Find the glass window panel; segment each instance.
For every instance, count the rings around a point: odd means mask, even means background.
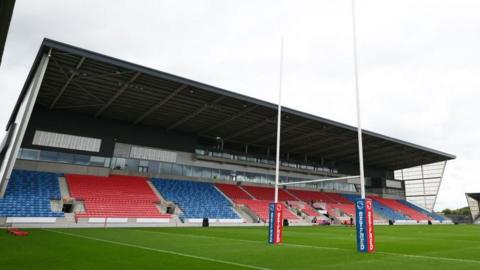
[[[160,162],[156,161],[151,161],[148,163],[149,171],[149,172],[154,173],[159,173],[160,171]]]
[[[90,156],[86,155],[80,155],[76,154],[78,155],[74,155],[74,159],[73,162],[74,164],[83,165],[89,165],[90,161]]]
[[[192,175],[192,166],[184,165],[182,169],[182,175],[191,177]]]
[[[202,168],[194,166],[192,166],[192,176],[195,177],[201,178],[202,176]]]
[[[182,174],[182,166],[177,164],[173,164],[172,167],[172,175],[174,175],[181,176]]]
[[[57,162],[64,163],[73,163],[74,158],[74,154],[64,153],[59,152],[57,156]]]
[[[170,175],[172,174],[171,170],[172,172],[172,165],[173,164],[169,163],[162,162],[161,165],[161,173],[164,174]]]
[[[40,155],[40,151],[38,150],[26,149],[22,149],[21,154],[21,159],[32,160],[38,160]]]
[[[125,169],[129,171],[137,171],[138,169],[139,164],[139,160],[131,159],[126,159],[126,164]]]
[[[58,154],[57,152],[47,151],[43,151],[43,149],[40,153],[40,160],[45,161],[56,161],[57,159]]]
[[[90,165],[95,166],[104,166],[105,162],[105,158],[103,157],[91,156],[90,159]]]
[[[210,179],[212,176],[212,170],[209,168],[202,168],[202,175],[201,177],[206,179]]]

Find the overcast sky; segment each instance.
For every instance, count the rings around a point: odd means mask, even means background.
[[[0,72],[0,126],[4,128],[42,39],[46,37],[237,92],[272,102],[277,102],[278,72],[280,37],[285,37],[284,104],[289,107],[352,125],[356,124],[352,63],[352,36],[350,0],[272,1],[221,0],[211,1],[163,1],[112,1],[18,0],[15,7]],[[362,94],[362,118],[366,129],[457,155],[457,159],[448,163],[437,203],[436,209],[466,206],[465,192],[480,192],[480,126],[478,120],[480,112],[480,1],[442,0],[357,0],[358,41],[360,86]]]

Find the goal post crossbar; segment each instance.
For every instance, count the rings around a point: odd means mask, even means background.
[[[329,178],[317,179],[300,181],[281,183],[277,184],[280,186],[283,186],[299,184],[311,183],[322,182],[335,181],[342,180],[357,179],[361,176],[347,176],[345,177]]]

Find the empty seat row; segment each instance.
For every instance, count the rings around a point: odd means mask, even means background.
[[[181,218],[201,218],[224,219],[240,219],[239,215],[232,209],[232,205],[224,195],[220,193],[212,183],[208,183],[182,180],[162,179],[152,179],[151,181],[160,194],[164,197],[164,199],[172,202],[179,206],[183,213],[182,212]]]
[[[160,212],[156,204],[160,200],[148,184],[148,179],[141,177],[124,176],[114,175],[105,177],[101,176],[93,176],[69,174],[66,177],[71,196],[78,200],[84,200],[85,213],[78,213],[76,217],[112,217],[135,218],[169,218],[170,215]]]
[[[262,200],[242,199],[238,199],[234,202],[240,205],[243,205],[247,207],[252,211],[260,218],[264,221],[268,221],[269,219],[269,206],[271,202],[270,200]],[[300,219],[296,215],[291,212],[288,208],[284,207],[282,212],[283,216],[284,219],[295,220]]]
[[[14,170],[11,175],[4,198],[0,199],[0,216],[5,217],[60,217],[64,216],[63,212],[52,212],[50,200],[59,200],[61,196],[58,179],[58,174],[46,172],[42,172],[18,170]]]

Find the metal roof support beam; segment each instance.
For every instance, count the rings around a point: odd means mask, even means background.
[[[82,57],[76,66],[74,71],[72,72],[63,86],[52,102],[49,107],[50,110],[53,109],[56,104],[65,91],[68,87],[72,81],[78,74],[78,72],[81,66],[82,65],[86,58],[84,57]]]
[[[220,122],[212,126],[206,128],[200,133],[203,135],[210,131],[225,125],[226,124],[248,113],[252,111],[258,107],[257,105],[253,105],[233,115],[226,118]]]
[[[290,148],[286,147],[290,152],[294,152],[297,153],[302,150],[311,148],[316,146],[325,144],[339,139],[338,138],[337,136],[331,136],[333,137],[328,137],[311,141],[311,143],[303,144],[293,148]],[[292,140],[288,143],[295,142],[300,140],[304,140],[311,137],[312,136],[306,136],[307,134],[304,136],[300,136],[295,139],[296,140]],[[314,132],[317,134],[325,134],[322,132]]]
[[[329,156],[338,160],[344,159],[342,158],[346,156],[352,156],[350,157],[354,158],[358,157],[358,149],[354,148],[356,149],[346,149],[341,151],[337,151],[333,154],[332,154]],[[370,138],[370,142],[368,137],[364,137],[364,142],[372,143]],[[366,154],[365,150],[364,153]],[[348,155],[345,154],[349,153],[348,154]],[[366,156],[365,154],[364,156]]]
[[[255,144],[265,140],[276,136],[276,133],[274,132],[269,132],[269,133],[250,142],[249,144]],[[306,120],[306,121],[301,122],[292,126],[282,129],[282,133],[285,133],[300,127],[305,125],[311,122],[310,120]],[[285,141],[281,143],[285,145]]]
[[[213,107],[215,104],[221,101],[227,97],[223,96],[220,96],[211,102],[206,104],[203,106],[199,108],[194,112],[177,121],[168,127],[167,130],[171,130],[177,127],[193,118],[209,108]]]
[[[268,118],[265,118],[263,121],[259,122],[256,124],[247,128],[241,130],[225,138],[225,140],[229,140],[249,132],[253,130],[261,127],[267,124],[271,123],[275,123],[274,119],[276,119],[276,115]]]
[[[315,154],[320,153],[323,155],[330,157],[330,155],[333,151],[334,154],[336,150],[337,152],[337,149],[341,149],[349,145],[355,144],[359,143],[358,142],[354,140],[352,140],[339,144],[335,144],[325,148],[320,149],[317,151],[310,152],[310,155],[314,155]]]
[[[395,151],[389,151],[379,154],[374,157],[369,157],[367,160],[370,162],[374,162],[380,160],[389,160],[385,158],[387,158],[392,157],[390,156],[395,155],[395,157],[398,157],[406,155],[415,155],[414,153],[406,151],[402,149],[398,149]],[[399,153],[399,152],[403,150],[403,153]]]
[[[421,154],[419,153],[405,152],[401,154],[397,154],[387,153],[381,157],[373,159],[366,159],[366,164],[371,165],[387,165],[401,164],[396,160],[401,160],[404,158],[408,158],[409,156],[414,157],[407,160],[400,161],[403,163],[409,163],[412,161],[424,160],[426,158]]]
[[[124,92],[128,88],[130,84],[134,82],[141,74],[140,72],[136,72],[121,88],[120,87],[117,91],[98,111],[95,115],[94,117],[97,118]]]
[[[154,106],[152,107],[135,120],[133,124],[135,125],[139,123],[147,117],[156,111],[164,105],[182,91],[188,87],[187,85],[183,84],[175,90],[162,100]]]
[[[308,138],[310,138],[314,136],[325,134],[325,131],[313,131],[313,132],[302,134],[304,135],[297,136],[284,141],[283,143],[282,141],[282,145],[284,145],[284,146],[289,144],[304,140]],[[302,146],[303,148],[303,145]]]
[[[75,109],[82,108],[95,107],[99,107],[103,105],[103,103],[101,104],[93,104],[77,105],[62,106],[58,106],[55,108],[60,109]]]
[[[364,156],[370,158],[375,157],[377,153],[382,153],[386,150],[393,148],[398,147],[398,145],[376,146],[375,149],[368,145],[365,145],[366,147],[364,151]],[[339,157],[339,158],[343,158],[347,159],[354,158],[358,156],[358,152],[356,153],[350,154]],[[382,143],[380,144],[384,144],[386,143]]]
[[[101,99],[88,90],[84,87],[80,85],[77,81],[73,80],[72,79],[71,84],[76,86],[77,87],[87,95],[95,99],[99,102],[100,102],[104,103],[105,101]],[[69,77],[68,73],[66,72],[62,66],[58,63],[54,57],[51,57],[52,62],[61,72],[65,77],[66,78],[68,79]]]

